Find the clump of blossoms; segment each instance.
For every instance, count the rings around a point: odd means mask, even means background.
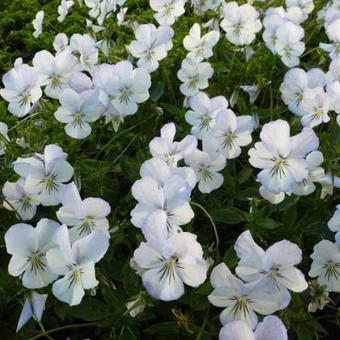
[[[235,331],[236,339],[241,339],[241,329],[248,334],[252,334],[251,329],[256,329],[255,334],[261,333],[260,329],[265,332],[264,324],[258,324],[258,318],[257,314],[268,315],[287,307],[291,299],[289,291],[300,292],[306,290],[308,286],[303,274],[295,266],[302,260],[301,251],[297,245],[285,240],[278,242],[270,247],[265,251],[255,243],[249,231],[246,231],[240,235],[235,244],[235,250],[240,260],[236,268],[236,272],[239,278],[233,275],[225,264],[221,263],[214,268],[211,274],[210,281],[214,289],[208,298],[213,305],[225,308],[220,315],[220,320],[223,325],[220,335],[220,339],[227,339],[228,331],[239,325]],[[275,321],[283,339],[286,334],[285,328],[277,317],[272,316],[263,319]]]
[[[271,50],[273,54],[278,54],[284,64],[290,68],[297,66],[300,62],[299,57],[303,54],[305,47],[303,40],[305,33],[303,27],[299,24],[306,19],[307,15],[299,6],[295,6],[291,7],[288,7],[286,11],[283,7],[269,8],[266,13],[263,23],[264,26],[263,39],[267,47]]]
[[[226,32],[226,38],[232,43],[236,45],[248,45],[252,43],[255,39],[257,33],[261,30],[262,26],[261,22],[259,19],[259,12],[253,6],[248,4],[244,4],[239,6],[236,2],[232,1],[224,4],[223,9],[223,19],[220,24],[222,29]]]
[[[323,160],[321,153],[315,153],[319,146],[319,140],[314,131],[310,128],[305,128],[298,134],[292,137],[290,135],[290,126],[286,121],[280,120],[264,124],[260,136],[261,142],[255,143],[254,147],[249,150],[249,161],[254,168],[262,169],[257,176],[258,181],[261,183],[260,194],[266,199],[276,204],[282,202],[286,194],[308,195],[316,189],[313,183],[319,180],[323,177],[322,171],[319,167]]]
[[[5,197],[4,207],[15,211],[18,217],[22,220],[32,219],[36,213],[38,205],[51,206],[62,203],[62,207],[57,212],[58,219],[65,224],[61,225],[53,220],[43,218],[34,226],[20,222],[10,227],[5,235],[6,251],[12,256],[8,268],[10,275],[21,278],[23,286],[28,289],[34,289],[29,293],[18,323],[17,331],[32,317],[40,321],[48,294],[39,294],[36,289],[43,289],[53,282],[52,291],[54,296],[70,305],[78,305],[85,294],[85,290],[92,289],[98,285],[95,275],[95,265],[105,254],[109,245],[109,224],[106,218],[111,209],[108,203],[99,198],[88,198],[81,200],[79,193],[74,183],[66,184],[73,176],[73,168],[67,161],[67,156],[58,145],[46,145],[43,154],[36,153],[33,157],[18,158],[13,164],[14,171],[21,177],[15,182],[6,182],[2,190]]]
[[[150,142],[150,151],[153,157],[141,166],[141,179],[135,182],[132,188],[132,195],[139,202],[131,213],[131,222],[142,230],[145,239],[135,251],[131,264],[142,278],[143,284],[150,295],[158,299],[166,301],[177,299],[184,294],[184,284],[194,287],[197,287],[205,281],[209,265],[203,256],[203,250],[197,240],[197,236],[191,233],[183,231],[182,227],[191,221],[194,216],[190,203],[191,192],[196,183],[195,175],[192,169],[179,166],[179,162],[193,151],[198,143],[194,136],[188,136],[179,142],[174,142],[175,132],[175,125],[171,123],[162,127],[160,136]]]

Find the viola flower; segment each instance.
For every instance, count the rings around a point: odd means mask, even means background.
[[[62,52],[67,49],[68,49],[69,46],[68,45],[69,41],[67,35],[64,33],[59,33],[54,37],[53,47],[57,54],[61,53]]]
[[[46,253],[55,246],[53,239],[56,232],[59,227],[59,224],[51,220],[45,219],[41,219],[35,228],[30,225],[21,223],[11,226],[5,235],[5,240],[7,252],[12,256],[8,266],[8,270],[10,275],[17,277],[22,275],[22,282],[24,287],[32,289],[41,288],[46,286],[58,277],[51,270],[46,259]]]
[[[28,188],[34,190],[26,190],[25,185],[25,180],[21,178],[15,182],[6,182],[3,187],[2,192],[5,198],[3,205],[6,209],[10,210],[14,210],[19,216],[23,220],[30,220],[34,217],[36,213],[37,207],[40,204],[39,191],[37,188]]]
[[[4,155],[5,155],[6,151],[6,147],[7,141],[9,141],[10,140],[8,134],[8,127],[6,123],[0,122],[0,157]],[[1,91],[0,89],[0,93],[1,95]]]
[[[66,123],[65,130],[66,134],[71,137],[77,139],[83,139],[89,136],[92,130],[89,123],[95,122],[103,114],[103,109],[98,100],[98,95],[96,90],[89,90],[78,93],[72,89],[68,88],[62,92],[59,98],[61,105],[54,115],[59,122]]]
[[[310,270],[308,274],[311,278],[317,277],[317,282],[321,285],[327,285],[327,290],[330,292],[340,292],[340,241],[338,236],[335,243],[328,240],[323,240],[316,244],[314,247],[312,255],[310,256],[313,261]]]
[[[58,54],[54,57],[49,51],[43,50],[44,51],[37,52],[33,59],[33,65],[36,71],[38,72],[41,86],[46,86],[44,91],[47,96],[53,98],[58,99],[61,93],[67,86],[68,81],[70,74],[78,68],[78,62],[76,57],[71,54],[68,50],[62,52]]]
[[[2,79],[5,88],[0,89],[0,94],[8,103],[9,101],[8,109],[10,113],[20,118],[26,115],[31,111],[34,104],[36,104],[42,95],[38,75],[35,69],[25,64],[18,63],[15,67],[5,74]]]
[[[33,157],[25,158],[19,158],[13,163],[14,171],[25,179],[25,191],[32,192],[38,191],[41,204],[45,206],[51,206],[59,204],[61,200],[60,194],[65,182],[68,182],[72,177],[74,172],[73,168],[66,160],[67,156],[59,146],[51,144],[46,146],[44,150],[44,154],[37,154]]]
[[[195,23],[191,28],[189,32],[189,35],[184,38],[183,43],[185,49],[189,52],[187,56],[189,58],[194,59],[198,62],[209,59],[213,54],[212,48],[218,43],[219,37],[219,32],[215,31],[211,31],[207,33],[201,37],[201,29],[199,24]]]
[[[259,192],[262,197],[266,200],[273,204],[278,204],[282,202],[285,198],[285,192],[275,193],[272,192],[268,190],[265,186],[261,185],[259,189]]]
[[[214,289],[208,297],[209,302],[217,307],[221,307],[225,308],[220,315],[220,320],[223,325],[236,320],[243,320],[253,329],[257,326],[258,320],[256,313],[264,315],[268,315],[274,312],[278,309],[277,302],[272,297],[266,289],[266,287],[263,287],[255,283],[245,283],[233,275],[224,263],[220,263],[213,270],[211,274],[210,281]]]
[[[246,282],[257,282],[260,286],[268,288],[272,292],[272,298],[277,300],[278,305],[280,309],[287,307],[291,298],[288,290],[299,293],[307,289],[308,285],[302,272],[295,267],[302,259],[302,251],[297,245],[286,240],[283,240],[272,245],[265,251],[255,243],[248,229],[239,236],[235,244],[235,250],[240,260],[236,268],[237,275]]]
[[[219,112],[216,117],[215,124],[212,129],[211,134],[216,140],[219,151],[223,153],[227,159],[231,159],[239,157],[241,153],[241,148],[250,144],[252,140],[251,134],[255,127],[255,121],[253,117],[249,115],[245,115],[237,117],[233,111],[228,109]]]
[[[160,137],[155,137],[149,144],[150,152],[152,155],[154,157],[163,159],[169,166],[177,166],[177,162],[183,159],[193,151],[197,146],[197,140],[194,136],[188,135],[183,139],[179,142],[174,142],[174,138],[176,133],[176,127],[174,123],[169,123],[164,125],[161,129],[161,133]]]
[[[302,182],[296,183],[292,191],[296,195],[300,196],[304,195],[308,195],[315,191],[316,188],[314,182],[320,182],[325,175],[324,169],[320,165],[324,162],[323,154],[319,151],[313,151],[306,156],[306,160],[308,165],[308,177],[304,180]]]
[[[317,149],[319,145],[319,139],[311,128],[304,128],[301,133],[293,137],[290,137],[290,128],[287,122],[281,120],[277,120],[264,125],[260,134],[261,142],[257,142],[254,148],[250,149],[248,153],[250,157],[249,162],[256,168],[263,169],[256,177],[266,189],[275,194],[282,192],[291,192],[296,183],[303,182],[308,176],[308,164],[305,158],[307,154]]]
[[[182,94],[188,97],[192,96],[199,92],[199,91],[204,89],[208,87],[208,81],[213,75],[214,71],[210,63],[204,62],[199,63],[195,60],[187,58],[182,61],[181,68],[176,75],[183,84],[180,85],[180,90]]]
[[[140,175],[142,178],[149,177],[157,181],[159,187],[164,187],[165,183],[171,176],[176,175],[180,176],[188,183],[191,188],[194,188],[197,182],[197,178],[193,169],[189,167],[183,167],[185,166],[177,167],[169,166],[163,159],[159,158],[153,158],[148,160],[143,163],[140,169]]]
[[[70,50],[79,58],[79,62],[82,70],[89,71],[89,73],[96,64],[97,64],[98,60],[98,51],[96,47],[96,43],[90,35],[86,34],[81,35],[79,34],[72,34],[70,41]]]
[[[288,340],[287,329],[279,318],[275,316],[271,315],[265,317],[262,322],[257,325],[255,332],[254,333],[248,324],[244,321],[233,321],[225,325],[221,330],[219,334],[219,340],[275,340]]]
[[[285,0],[285,1],[287,8],[294,7],[298,7],[302,10],[304,14],[309,14],[313,11],[314,7],[314,5],[313,0]]]
[[[159,61],[163,59],[167,56],[167,52],[172,48],[172,44],[171,40],[174,34],[174,30],[170,27],[162,26],[157,28],[152,24],[145,24],[137,27],[135,34],[136,40],[132,41],[128,48],[129,52],[138,59],[137,65],[139,67],[147,69],[149,73],[154,72],[159,66]]]
[[[189,102],[191,110],[186,112],[185,119],[188,123],[192,125],[191,133],[199,139],[203,139],[210,134],[215,124],[215,119],[218,114],[223,111],[226,111],[228,106],[228,102],[226,98],[222,96],[215,97],[210,99],[206,93],[202,92],[198,92],[198,93],[191,97]]]
[[[68,85],[69,87],[78,93],[80,93],[84,92],[93,88],[93,83],[91,79],[91,78],[84,73],[77,71],[75,72],[71,72],[73,73],[69,76]]]
[[[107,218],[111,211],[110,205],[105,201],[99,198],[87,198],[82,201],[77,188],[73,182],[65,186],[61,194],[61,199],[62,207],[56,212],[58,220],[62,223],[72,227],[69,230],[71,242],[73,242],[88,235],[95,230],[101,230],[109,239],[109,224]]]
[[[42,26],[44,18],[44,11],[40,11],[36,14],[35,18],[32,23],[35,31],[33,33],[34,38],[38,38],[42,32]]]
[[[89,235],[78,240],[71,244],[68,229],[66,225],[62,225],[59,229],[55,236],[55,242],[58,246],[51,249],[47,252],[46,256],[49,266],[58,278],[59,274],[63,277],[54,282],[52,287],[52,291],[55,297],[71,306],[80,304],[85,293],[84,289],[90,289],[96,287],[100,283],[96,280],[95,273],[95,265],[105,254],[109,245],[108,239],[104,233],[100,230],[95,230]]]
[[[199,14],[197,15],[202,15],[208,11],[209,10],[214,10],[216,9],[222,4],[223,0],[203,0],[205,1],[199,0],[191,0],[191,2],[194,7],[195,13]]]
[[[307,72],[299,68],[293,68],[286,72],[283,83],[281,84],[280,89],[281,95],[284,102],[288,107],[291,112],[297,115],[301,116],[310,113],[304,109],[313,105],[314,94],[319,93],[326,84],[326,76],[321,70],[316,68],[312,69]]]
[[[40,294],[34,291],[31,291],[27,297],[26,297],[24,305],[18,321],[16,332],[18,333],[21,328],[27,323],[29,319],[33,318],[38,321],[41,321],[43,313],[45,309],[45,306],[48,295],[46,294]]]
[[[226,33],[226,38],[232,43],[236,45],[248,45],[255,40],[256,33],[260,31],[262,27],[261,21],[259,19],[259,14],[254,7],[248,4],[244,4],[240,6],[234,1],[224,4],[223,9],[223,19],[221,23],[221,27]]]
[[[151,78],[147,70],[143,68],[133,68],[132,64],[128,61],[122,61],[114,65],[110,65],[104,64],[97,68],[93,75],[93,80],[95,88],[99,90],[99,100],[108,110],[108,115],[124,118],[125,116],[135,114],[138,109],[138,104],[146,101],[149,97],[149,89],[151,85]]]
[[[304,31],[302,27],[289,21],[287,21],[280,25],[277,30],[277,38],[275,46],[275,49],[281,58],[282,62],[287,66],[291,68],[297,66],[300,62],[299,58],[303,53],[305,49],[305,44],[301,41],[304,36]]]
[[[192,287],[197,287],[205,281],[208,269],[208,265],[203,256],[203,251],[201,246],[196,240],[196,235],[186,232],[182,232],[173,235],[167,240],[159,238],[152,241],[142,242],[139,247],[135,250],[133,260],[141,270],[142,281],[144,286],[150,295],[160,300],[167,301],[175,300],[181,297],[184,293],[184,284],[188,285]]]
[[[221,187],[224,181],[224,177],[218,172],[223,170],[226,164],[226,159],[222,154],[218,152],[215,143],[208,138],[203,140],[203,152],[198,149],[193,150],[185,159],[186,164],[190,166],[195,171],[197,179],[199,183],[198,188],[203,193],[209,193]]]
[[[68,13],[68,12],[73,5],[74,5],[74,1],[72,0],[61,0],[61,4],[58,7],[58,15],[59,13],[58,19],[57,17],[58,22],[63,22]]]
[[[333,195],[334,188],[340,188],[340,178],[332,173],[333,172],[327,172],[324,177],[322,177],[319,181],[319,182],[322,186],[321,196],[320,194],[321,199],[325,198],[328,195]]]
[[[90,17],[97,18],[100,12],[100,6],[101,0],[85,0],[85,5],[90,9],[88,13]]]
[[[330,110],[330,99],[327,93],[325,93],[323,89],[320,88],[316,89],[311,89],[313,90],[308,89],[304,91],[304,97],[305,95],[309,100],[304,100],[301,106],[302,111],[306,113],[301,117],[301,122],[304,127],[312,127],[312,128],[321,124],[329,122],[330,118],[328,114]]]
[[[185,11],[184,6],[186,1],[180,0],[150,0],[150,6],[153,10],[157,12],[154,16],[155,20],[162,26],[169,26],[173,25],[177,18],[182,15]]]
[[[179,227],[188,223],[192,220],[194,213],[189,203],[192,188],[186,180],[180,175],[174,174],[164,181],[164,187],[159,187],[158,182],[149,176],[136,181],[132,187],[132,196],[139,202],[131,212],[131,223],[137,227],[142,228],[147,217],[152,213],[159,210],[164,211],[167,217],[167,229],[170,234],[182,229]]]
[[[331,231],[335,232],[339,232],[340,230],[340,205],[338,205],[336,206],[336,210],[334,213],[332,217],[328,222],[328,227]]]

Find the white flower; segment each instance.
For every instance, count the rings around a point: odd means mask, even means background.
[[[186,112],[185,119],[188,123],[192,125],[191,134],[200,139],[202,139],[208,135],[210,135],[210,133],[215,124],[215,119],[217,115],[222,111],[226,111],[228,106],[228,102],[226,98],[222,96],[215,97],[210,99],[206,93],[202,92],[198,92],[198,93],[191,97],[189,101],[190,107],[192,109]]]
[[[312,69],[307,72],[299,68],[294,68],[287,71],[285,75],[284,80],[280,87],[282,99],[292,113],[301,116],[308,114],[308,112],[303,109],[308,107],[313,105],[314,94],[319,93],[326,84],[326,76],[321,70],[316,68]]]
[[[6,151],[6,147],[7,141],[9,141],[10,140],[8,134],[8,127],[6,123],[0,122],[0,156],[1,156],[5,155]],[[1,91],[0,89],[0,93],[1,95]]]
[[[46,257],[49,265],[54,274],[64,276],[53,283],[52,290],[53,294],[60,300],[67,303],[72,306],[80,303],[85,293],[83,289],[90,289],[95,287],[99,284],[95,276],[95,265],[105,254],[109,245],[108,239],[104,233],[99,230],[95,230],[89,235],[76,241],[71,245],[69,237],[69,233],[66,225],[62,225],[59,229],[55,236],[55,242],[58,247],[48,250]]]
[[[255,119],[251,116],[247,115],[236,117],[235,113],[232,110],[228,109],[226,110],[220,111],[217,115],[214,126],[211,134],[216,138],[218,149],[224,154],[227,159],[231,159],[239,157],[241,153],[241,147],[245,146],[251,143],[252,139],[251,134],[255,127]]]
[[[205,281],[207,273],[208,266],[207,262],[203,259],[203,251],[201,246],[196,240],[196,235],[186,232],[175,234],[167,240],[160,238],[150,241],[141,243],[139,247],[135,250],[133,260],[142,271],[141,273],[143,284],[150,295],[158,299],[165,301],[175,300],[181,297],[184,293],[184,283],[193,287],[197,287]]]
[[[74,5],[74,1],[72,0],[61,0],[61,4],[58,7],[58,15],[59,13],[58,19],[57,17],[58,22],[63,22],[68,13],[69,9]]]
[[[101,0],[85,0],[85,4],[89,9],[90,7],[89,13],[88,13],[90,17],[96,18],[99,15],[100,11],[100,6]]]
[[[336,176],[330,172],[327,172],[319,181],[319,182],[322,186],[321,197],[322,199],[328,195],[333,195],[334,187],[336,188],[340,188],[340,178]]]
[[[155,157],[163,159],[168,165],[173,166],[177,166],[177,162],[183,159],[193,151],[197,146],[197,140],[194,136],[188,135],[182,140],[179,142],[174,142],[174,138],[176,133],[176,127],[174,123],[169,123],[164,125],[161,129],[161,133],[160,137],[155,137],[149,144],[150,152],[154,158]]]
[[[185,1],[181,0],[150,0],[150,6],[153,10],[157,12],[154,17],[160,25],[167,26],[171,26],[175,22],[178,17],[182,15],[185,11],[184,7]]]
[[[96,47],[96,43],[90,35],[86,34],[81,35],[79,34],[73,34],[70,41],[70,48],[72,52],[79,56],[79,60],[82,70],[89,71],[97,64],[98,60],[98,51]]]
[[[215,144],[209,137],[203,140],[203,152],[198,149],[193,150],[185,159],[186,164],[190,166],[195,172],[199,183],[198,188],[203,193],[209,193],[217,189],[222,186],[224,179],[222,175],[218,172],[224,169],[226,163],[226,159],[222,154],[218,152]]]
[[[71,242],[73,242],[81,238],[90,234],[94,230],[102,230],[107,237],[110,237],[108,230],[109,230],[109,224],[106,216],[110,214],[111,210],[110,205],[105,201],[99,198],[87,198],[82,201],[78,190],[73,182],[64,187],[61,196],[62,207],[56,212],[58,219],[61,223],[73,227],[69,230]]]
[[[8,108],[9,112],[20,118],[24,116],[30,112],[34,104],[41,98],[42,94],[38,77],[38,74],[35,69],[25,64],[18,64],[3,76],[2,80],[5,87],[6,88],[0,89],[0,95],[9,103]]]
[[[123,118],[128,115],[131,115],[137,112],[138,108],[137,104],[145,102],[149,97],[149,93],[148,91],[151,85],[151,77],[145,68],[133,68],[132,64],[128,61],[122,61],[114,65],[104,64],[97,68],[93,75],[94,88],[99,89],[99,99],[102,104],[106,106],[109,115],[116,116],[120,116]]]
[[[314,246],[314,250],[311,257],[313,261],[309,273],[308,273],[310,277],[317,277],[317,280],[320,285],[327,285],[327,290],[330,292],[340,292],[340,247],[339,242],[334,243],[328,240],[323,240]]]
[[[240,88],[249,95],[249,100],[251,104],[254,104],[259,94],[259,89],[257,85],[244,85],[240,86]]]
[[[336,208],[336,210],[334,214],[330,220],[328,222],[328,226],[331,231],[335,232],[339,232],[340,230],[340,205],[337,205]]]
[[[305,44],[301,41],[304,36],[304,31],[302,27],[289,21],[286,21],[279,26],[276,33],[277,39],[275,45],[275,49],[281,58],[282,62],[287,66],[291,68],[299,64],[299,56],[301,56],[305,49]]]
[[[308,164],[305,158],[308,153],[317,149],[319,145],[319,139],[311,128],[304,128],[301,133],[293,137],[290,137],[290,128],[287,122],[281,120],[277,120],[264,125],[260,135],[261,141],[256,143],[254,148],[250,149],[248,153],[250,157],[249,162],[256,168],[263,169],[257,176],[258,180],[271,192],[277,194],[281,192],[291,192],[295,184],[304,180],[308,177]]]
[[[211,274],[210,281],[214,289],[208,297],[210,303],[217,307],[221,307],[225,308],[220,315],[220,320],[223,325],[235,320],[244,320],[253,329],[255,328],[258,322],[258,318],[256,312],[263,315],[268,315],[274,312],[278,309],[277,303],[266,290],[266,287],[263,287],[255,283],[245,283],[233,275],[225,264],[221,263],[214,268]]]
[[[174,32],[171,27],[162,26],[157,28],[152,24],[145,24],[137,27],[135,34],[136,40],[132,41],[128,48],[128,49],[133,56],[139,59],[137,63],[138,67],[146,68],[150,73],[156,70],[159,66],[159,61],[163,59],[167,56],[167,51],[172,48],[172,44],[171,40],[174,34]]]
[[[259,18],[259,14],[254,7],[248,4],[244,4],[240,6],[234,1],[225,4],[223,8],[223,15],[224,19],[222,20],[221,25],[222,29],[226,32],[226,38],[232,43],[238,45],[249,45],[255,39],[256,33],[260,31],[262,26],[261,21],[257,18]]]
[[[239,236],[235,244],[235,250],[240,260],[236,269],[236,274],[246,282],[252,282],[256,281],[260,286],[265,287],[272,292],[272,298],[276,300],[280,309],[286,308],[289,303],[291,298],[288,290],[296,292],[301,292],[307,289],[308,285],[302,272],[295,267],[302,259],[302,251],[297,245],[286,240],[283,240],[272,245],[265,251],[255,243],[248,229]]]
[[[34,38],[38,38],[42,32],[42,25],[44,17],[44,11],[40,11],[36,14],[35,18],[32,23],[35,31],[33,33]]]
[[[330,109],[330,100],[329,96],[325,93],[323,89],[320,88],[316,89],[307,89],[304,91],[304,95],[307,100],[305,99],[301,105],[301,110],[306,113],[302,116],[301,121],[302,125],[306,127],[314,127],[320,125],[320,124],[329,122],[330,118],[328,114]]]
[[[166,222],[165,227],[168,233],[171,234],[180,230],[180,226],[189,223],[195,215],[189,203],[192,188],[186,180],[181,175],[175,174],[167,178],[164,183],[163,187],[160,187],[157,181],[150,177],[145,177],[135,182],[132,187],[132,196],[139,202],[131,212],[131,221],[136,227],[143,228],[143,225],[147,218],[153,213],[158,211],[164,213]]]
[[[10,275],[17,277],[22,275],[22,282],[24,287],[32,289],[45,287],[46,286],[58,277],[51,270],[47,263],[46,254],[48,250],[55,246],[53,238],[59,226],[59,224],[51,220],[45,219],[41,219],[34,229],[31,225],[19,223],[11,226],[5,235],[5,240],[7,252],[12,255],[11,259],[8,266],[8,270]]]
[[[16,332],[17,332],[26,324],[29,319],[33,318],[38,321],[41,321],[42,315],[45,309],[46,300],[48,296],[47,294],[41,294],[34,292],[36,291],[31,291],[27,297],[26,297],[24,305],[18,321]]]
[[[62,52],[63,51],[68,48],[68,38],[66,34],[64,33],[58,33],[55,37],[54,39],[53,46],[57,54]]]
[[[60,94],[67,86],[68,80],[71,73],[76,70],[78,66],[78,62],[76,57],[71,54],[68,50],[61,52],[54,57],[50,52],[44,50],[37,53],[36,54],[33,59],[33,65],[35,69],[39,74],[40,82],[41,86],[46,86],[44,91],[46,95],[52,98],[58,99]]]
[[[72,138],[81,139],[85,138],[91,134],[92,129],[89,123],[96,121],[103,113],[102,107],[98,101],[98,95],[96,90],[89,90],[79,93],[78,93],[73,90],[68,88],[62,92],[59,98],[61,105],[54,115],[57,120],[63,123],[66,123],[65,130],[66,134]]]
[[[4,207],[9,210],[14,210],[19,216],[22,220],[29,220],[33,218],[36,213],[37,207],[40,203],[39,194],[39,190],[36,188],[28,188],[32,190],[26,190],[25,185],[25,180],[21,178],[15,182],[6,182],[3,187],[2,192],[5,197],[5,201],[3,203]]]
[[[195,11],[198,15],[202,15],[209,10],[213,10],[216,9],[222,4],[223,0],[191,0],[191,2],[194,7]]]
[[[297,183],[293,188],[292,192],[296,195],[308,195],[315,191],[316,188],[314,182],[319,182],[325,176],[324,169],[320,165],[324,162],[323,154],[319,151],[313,151],[306,156],[306,161],[308,165],[308,177],[301,182]]]
[[[117,23],[119,26],[124,25],[128,22],[124,21],[125,20],[125,16],[128,10],[128,7],[121,7],[118,13],[117,14]]]
[[[13,164],[15,172],[25,178],[25,191],[38,191],[41,204],[45,206],[51,206],[59,204],[61,200],[60,194],[65,182],[67,182],[72,178],[74,170],[72,166],[66,161],[67,155],[63,152],[61,148],[56,145],[51,144],[46,146],[44,150],[44,154],[37,154],[33,157],[25,158],[18,158]]]
[[[233,321],[225,325],[221,330],[219,334],[219,340],[284,340],[288,340],[287,330],[281,320],[275,316],[271,315],[265,317],[262,322],[257,325],[255,332],[254,333],[248,324],[244,321]]]
[[[210,63],[204,62],[199,63],[195,60],[187,58],[182,61],[181,68],[176,75],[183,84],[180,85],[180,89],[181,93],[188,97],[192,96],[199,92],[199,91],[208,87],[208,81],[213,75],[214,71]]]
[[[300,7],[304,14],[309,14],[313,11],[314,7],[314,5],[313,0],[285,0],[285,1],[287,8],[293,7],[295,6]]]
[[[285,194],[284,192],[274,193],[268,190],[265,186],[261,185],[259,189],[259,192],[262,197],[268,201],[273,204],[278,204],[282,202],[285,198]]]
[[[276,54],[277,53],[276,48],[276,42],[278,38],[277,33],[278,29],[282,23],[284,25],[287,21],[283,8],[275,8],[275,11],[273,8],[269,8],[266,12],[265,19],[264,17],[263,24],[265,29],[262,36],[265,43],[268,49],[270,49],[272,53]]]
[[[69,77],[68,83],[69,87],[78,93],[81,93],[85,91],[89,90],[93,88],[93,83],[90,77],[88,76],[84,73],[77,71],[76,72],[72,72],[72,73]]]
[[[201,29],[199,24],[195,23],[191,28],[189,32],[189,35],[184,38],[183,43],[186,50],[189,51],[187,57],[194,59],[198,62],[209,59],[213,54],[212,49],[217,43],[219,39],[219,32],[215,31],[211,31],[207,33],[201,37]]]
[[[150,177],[157,181],[157,182],[160,187],[164,187],[165,182],[173,175],[177,175],[181,176],[185,180],[186,180],[190,187],[193,189],[197,182],[197,179],[194,170],[189,167],[183,167],[185,166],[177,167],[169,166],[163,159],[159,158],[153,158],[148,160],[143,163],[140,169],[140,174],[142,178]]]

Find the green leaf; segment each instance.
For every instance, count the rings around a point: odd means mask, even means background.
[[[103,319],[109,315],[109,310],[110,310],[109,306],[99,300],[92,298],[85,298],[80,305],[74,306],[70,308],[68,313],[72,316],[78,318],[80,318],[86,321],[98,321]]]

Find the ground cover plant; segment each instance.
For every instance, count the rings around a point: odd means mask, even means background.
[[[1,219],[0,312],[2,339],[211,339],[232,340],[339,339],[340,245],[340,167],[340,1],[302,0],[271,1],[175,0],[3,0],[0,21],[0,68],[2,79],[0,90],[0,175],[2,192]]]

